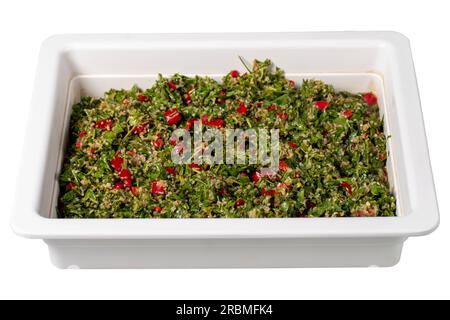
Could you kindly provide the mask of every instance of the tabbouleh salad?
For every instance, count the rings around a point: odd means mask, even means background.
[[[219,82],[205,76],[188,77],[180,74],[167,78],[160,76],[152,87],[142,90],[135,86],[128,90],[108,90],[103,98],[83,97],[72,109],[69,141],[61,174],[58,213],[59,218],[259,218],[282,217],[356,217],[395,216],[396,201],[389,188],[386,169],[386,141],[376,96],[372,93],[355,94],[335,91],[332,86],[318,80],[305,80],[299,85],[286,78],[282,70],[265,61],[254,61],[252,69],[242,75],[234,69]],[[279,170],[272,175],[262,175],[258,165],[198,164],[173,165],[170,152],[178,146],[170,138],[176,127],[191,130],[197,120],[206,128],[279,128]]]

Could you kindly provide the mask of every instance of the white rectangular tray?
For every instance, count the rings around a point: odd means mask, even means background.
[[[44,239],[49,246],[52,261],[57,267],[106,268],[280,267],[391,266],[398,262],[404,241],[410,236],[424,235],[434,230],[439,225],[439,216],[409,41],[396,32],[326,32],[320,33],[193,34],[105,35],[62,35],[52,37],[45,41],[41,50],[24,153],[24,160],[12,220],[13,230],[26,237]],[[355,92],[374,91],[378,96],[386,134],[391,135],[388,144],[388,169],[390,185],[397,198],[397,216],[368,218],[201,219],[57,219],[55,212],[58,187],[58,177],[68,132],[68,123],[71,105],[82,95],[100,96],[110,88],[129,88],[135,83],[145,88],[151,85],[158,73],[204,74],[217,78],[233,69],[242,68],[238,56],[248,59],[269,59],[286,71],[288,77],[296,81],[306,78],[322,79],[339,89]]]

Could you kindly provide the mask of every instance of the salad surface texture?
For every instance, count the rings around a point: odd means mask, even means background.
[[[205,76],[188,77],[180,74],[168,78],[160,76],[150,88],[143,90],[135,86],[128,90],[110,89],[102,98],[82,97],[80,102],[73,106],[70,124],[69,140],[60,177],[60,192],[58,206],[58,218],[189,218],[356,217],[395,216],[396,202],[388,183],[386,167],[387,154],[386,141],[376,96],[371,92],[361,93],[337,92],[332,86],[317,80],[305,80],[297,84],[286,78],[284,72],[269,61],[254,61],[252,68],[245,73],[232,70],[219,82]],[[175,164],[171,156],[173,151],[184,153],[179,143],[171,136],[175,129],[183,128],[192,133],[200,124],[203,131],[214,128],[221,132],[227,129],[279,129],[279,167],[277,171],[262,173],[262,164],[209,164],[205,163]]]

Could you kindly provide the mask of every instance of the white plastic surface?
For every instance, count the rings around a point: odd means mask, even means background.
[[[52,260],[58,267],[104,268],[125,267],[134,268],[157,267],[223,267],[366,266],[391,266],[399,260],[403,241],[409,236],[428,234],[438,226],[439,217],[414,70],[408,40],[399,34],[391,32],[339,32],[333,33],[223,34],[151,35],[81,35],[55,36],[45,41],[41,52],[32,104],[32,112],[23,158],[35,160],[32,166],[28,162],[23,166],[21,182],[12,219],[12,226],[17,233],[27,237],[45,239],[50,248]],[[390,184],[397,197],[398,208],[397,217],[357,218],[271,219],[157,219],[85,220],[55,219],[55,207],[58,187],[57,178],[60,168],[71,105],[82,95],[100,95],[109,88],[128,87],[135,83],[145,88],[150,85],[158,73],[206,74],[215,77],[240,68],[239,55],[249,60],[269,58],[286,71],[288,77],[296,81],[308,77],[326,80],[338,89],[356,92],[375,91],[379,98],[386,133],[390,134],[388,167]]]

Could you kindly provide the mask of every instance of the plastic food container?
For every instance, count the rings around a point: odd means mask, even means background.
[[[19,188],[12,218],[12,228],[24,237],[43,239],[49,247],[52,262],[59,268],[188,268],[221,267],[342,267],[393,266],[399,261],[403,244],[408,237],[428,234],[438,226],[439,216],[413,63],[408,39],[395,32],[327,32],[319,33],[192,34],[106,35],[62,35],[52,37],[44,42],[40,55],[24,152]],[[234,69],[242,69],[238,55],[248,60],[269,58],[286,71],[287,77],[298,81],[304,78],[322,79],[339,89],[355,92],[375,91],[378,96],[386,133],[391,136],[388,143],[388,170],[390,185],[397,197],[397,217],[331,218],[206,219],[57,219],[55,210],[58,194],[58,179],[67,137],[71,105],[82,95],[100,96],[110,88],[130,88],[135,82],[143,88],[151,85],[158,73],[206,74],[216,78]]]

